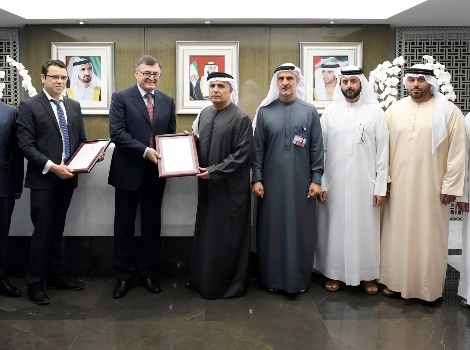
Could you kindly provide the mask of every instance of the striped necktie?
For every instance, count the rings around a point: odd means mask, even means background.
[[[148,113],[150,118],[151,128],[150,143],[149,147],[151,148],[155,148],[154,146],[155,140],[154,142],[153,125],[153,105],[152,100],[153,102],[153,96],[151,93],[147,93],[146,95],[147,99],[147,103],[146,105]]]
[[[63,139],[64,143],[65,153],[65,157],[64,162],[65,162],[69,159],[70,155],[70,146],[68,128],[65,118],[64,112],[61,106],[60,101],[61,100],[54,100],[50,100],[55,103],[57,107],[57,114],[59,122],[59,124]]]

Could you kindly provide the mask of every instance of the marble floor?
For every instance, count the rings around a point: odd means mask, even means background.
[[[311,287],[305,294],[294,296],[271,293],[260,287],[256,279],[251,279],[247,296],[226,300],[204,300],[196,290],[186,288],[184,278],[167,278],[161,281],[163,292],[157,295],[152,294],[136,283],[123,299],[113,299],[111,295],[116,280],[110,276],[84,276],[85,290],[76,292],[47,290],[51,303],[47,306],[38,306],[31,303],[27,297],[15,298],[0,297],[0,350],[42,349],[95,349],[99,350],[118,349],[329,349],[470,349],[470,310],[459,305],[460,298],[456,295],[458,285],[461,253],[461,223],[452,223],[449,238],[449,249],[456,254],[449,255],[445,289],[442,303],[433,306],[424,304],[418,300],[402,300],[386,298],[380,294],[371,296],[358,287],[343,287],[336,293],[327,292],[323,286],[327,278],[313,273]],[[16,277],[11,282],[25,291],[24,278]]]
[[[0,297],[0,349],[127,349],[470,349],[470,309],[461,308],[457,295],[458,271],[449,265],[443,302],[435,306],[425,305],[418,300],[401,300],[385,298],[381,294],[370,296],[357,287],[343,287],[336,293],[327,292],[323,286],[326,279],[321,275],[312,274],[312,286],[305,294],[296,296],[269,293],[251,278],[247,296],[226,300],[204,300],[196,290],[186,288],[183,278],[173,278],[162,280],[162,294],[152,295],[137,283],[123,299],[112,299],[111,294],[116,281],[110,277],[88,277],[83,279],[86,285],[85,290],[76,292],[47,290],[52,303],[47,306],[33,305],[27,297],[15,298]],[[16,286],[24,286],[24,279],[17,278],[12,281]]]

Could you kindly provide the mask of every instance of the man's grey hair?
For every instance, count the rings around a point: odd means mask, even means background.
[[[143,64],[150,66],[154,66],[158,64],[158,65],[162,70],[162,65],[155,57],[148,55],[144,55],[138,60],[136,64],[136,68],[137,70],[141,68],[139,67]]]

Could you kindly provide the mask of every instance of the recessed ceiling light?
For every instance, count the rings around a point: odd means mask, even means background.
[[[207,24],[211,24],[211,20],[205,20],[204,23]]]
[[[86,21],[78,21],[79,24],[82,25],[86,23]]]
[[[335,20],[330,20],[329,23],[331,24],[335,24],[338,22]]]

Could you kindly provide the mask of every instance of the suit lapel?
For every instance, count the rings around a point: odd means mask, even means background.
[[[132,102],[137,108],[141,113],[142,117],[150,124],[150,118],[148,113],[147,108],[138,88],[137,89],[137,85],[136,84],[133,88],[131,97],[133,98]]]
[[[64,96],[63,98],[64,102],[64,105],[67,117],[67,125],[69,132],[69,140],[71,148],[75,141],[74,138],[74,134],[69,131],[74,129],[71,126],[75,120],[74,108],[69,98],[68,98]]]
[[[39,101],[43,106],[47,112],[52,121],[56,128],[58,133],[61,134],[59,125],[58,124],[57,119],[55,115],[51,106],[51,104],[44,92],[43,90],[39,95],[38,93],[38,99]]]
[[[162,108],[163,103],[161,94],[160,93],[158,90],[154,90],[154,113],[153,122],[155,125],[155,122],[159,115]]]

